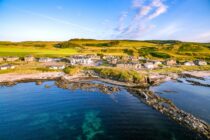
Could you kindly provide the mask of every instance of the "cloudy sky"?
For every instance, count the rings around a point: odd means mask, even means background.
[[[51,41],[58,40],[68,40],[72,38],[83,38],[106,39],[128,39],[145,40],[158,39],[165,40],[169,39],[187,41],[210,42],[210,0],[0,0],[0,40],[15,41],[22,41],[31,40],[36,41],[41,40],[47,40]]]

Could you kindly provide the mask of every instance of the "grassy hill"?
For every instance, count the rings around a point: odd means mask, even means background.
[[[179,60],[183,60],[204,59],[210,61],[210,43],[197,43],[185,42],[170,40],[163,41],[155,40],[143,41],[121,40],[120,41],[114,40],[104,40],[82,39],[74,39],[64,42],[17,42],[19,43],[11,42],[0,42],[0,56],[19,56],[32,55],[40,57],[42,56],[61,57],[68,56],[74,54],[89,54],[96,53],[94,54],[115,55],[124,55],[143,56],[147,58],[158,59],[162,59],[173,58]]]

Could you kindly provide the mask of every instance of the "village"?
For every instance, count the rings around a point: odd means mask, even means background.
[[[169,67],[190,66],[202,66],[209,65],[209,63],[203,60],[199,60],[191,61],[180,62],[174,59],[158,60],[153,60],[142,57],[126,56],[98,55],[92,54],[89,54],[85,55],[73,55],[68,57],[62,58],[58,58],[42,57],[38,58],[31,55],[32,56],[18,57],[13,56],[5,57],[0,57],[0,70],[11,70],[16,68],[17,64],[12,64],[15,62],[23,62],[27,63],[36,62],[44,64],[44,67],[49,69],[52,70],[62,70],[70,66],[95,66],[95,67],[99,66],[114,67],[122,69],[130,69],[138,71],[143,70],[147,70],[160,69]]]

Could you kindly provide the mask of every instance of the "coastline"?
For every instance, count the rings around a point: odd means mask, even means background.
[[[128,83],[124,82],[114,81],[116,80],[105,79],[95,76],[90,77],[84,74],[85,73],[74,75],[75,76],[70,76],[62,72],[44,72],[46,73],[26,74],[1,74],[0,77],[0,85],[11,85],[15,84],[19,82],[26,82],[52,80],[57,80],[59,79],[68,82],[80,82],[84,81],[88,82],[94,80],[100,81],[106,83],[114,85],[119,86],[125,87],[131,94],[138,95],[145,103],[153,108],[176,122],[181,125],[186,127],[191,130],[208,139],[210,139],[210,127],[208,123],[195,117],[189,113],[185,112],[177,107],[169,100],[163,98],[148,90],[149,85]],[[163,82],[165,82],[169,80],[178,78],[180,76],[185,75],[201,78],[209,76],[210,72],[210,71],[199,71],[199,73],[195,71],[190,71],[192,72],[184,72],[180,75],[179,74],[177,78],[173,73],[166,75],[161,80],[157,80],[159,84]],[[158,79],[158,75],[156,75],[155,78]]]

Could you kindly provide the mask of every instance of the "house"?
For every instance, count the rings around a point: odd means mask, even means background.
[[[15,69],[14,68],[16,67],[12,65],[7,65],[9,64],[6,65],[2,65],[0,66],[0,70]]]
[[[4,61],[3,57],[0,57],[0,63]]]
[[[153,61],[153,63],[155,67],[156,68],[158,68],[161,64],[162,66],[162,62],[158,61]]]
[[[141,64],[137,63],[120,63],[116,65],[116,67],[124,69],[137,69],[135,70],[141,69]]]
[[[109,63],[114,65],[117,64],[118,60],[117,58],[114,58],[110,60]]]
[[[190,62],[185,62],[184,65],[187,66],[194,66],[195,65],[193,61],[188,61]]]
[[[86,56],[79,55],[77,56],[72,56],[69,58],[67,58],[67,59],[71,65],[92,65],[93,63],[92,59]]]
[[[5,58],[6,62],[13,62],[19,60],[19,57],[18,57],[12,56],[14,57],[7,57]]]
[[[147,69],[154,69],[155,67],[155,66],[152,62],[148,62],[144,64],[144,67]]]
[[[207,65],[207,62],[203,60],[196,60],[193,62],[197,65],[202,66]]]
[[[32,56],[26,56],[25,58],[24,56],[24,61],[27,62],[32,62],[36,59]]]
[[[102,60],[101,59],[101,57],[97,55],[93,54],[87,54],[86,56],[90,58],[94,61]]]
[[[48,62],[52,62],[52,59],[50,58],[39,58],[39,62],[44,63]]]
[[[65,67],[65,65],[56,64],[54,65],[49,66],[49,69],[54,70],[63,70]]]
[[[177,64],[176,60],[166,60],[165,63],[165,65],[170,66],[176,65]]]

